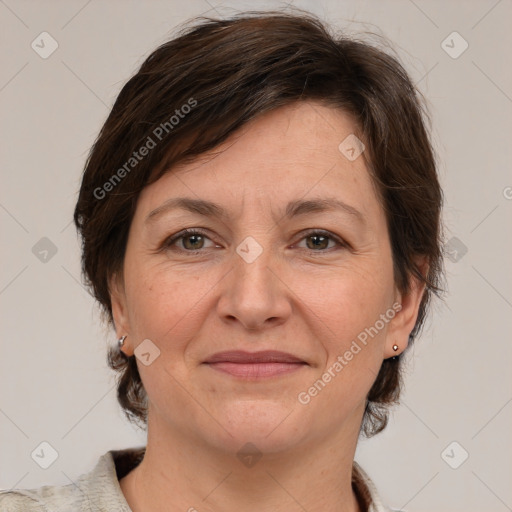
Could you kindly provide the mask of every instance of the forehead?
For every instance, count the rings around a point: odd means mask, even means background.
[[[324,197],[339,198],[368,216],[380,214],[374,186],[366,167],[363,155],[351,161],[340,148],[340,144],[357,133],[357,127],[352,118],[342,111],[313,102],[300,102],[263,114],[245,125],[220,146],[188,163],[175,166],[154,183],[143,190],[139,199],[142,214],[148,215],[152,210],[171,198],[187,196],[224,204],[235,218],[252,205],[268,209],[283,208],[292,200]]]

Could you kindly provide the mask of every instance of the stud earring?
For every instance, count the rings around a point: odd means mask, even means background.
[[[127,337],[127,335],[122,336],[118,341],[118,345],[120,351],[121,350],[124,344],[124,342]]]

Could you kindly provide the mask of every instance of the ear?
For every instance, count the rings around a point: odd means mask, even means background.
[[[114,320],[116,332],[118,338],[129,334],[130,330],[129,320],[127,312],[126,294],[125,293],[122,272],[120,273],[113,274],[109,280],[109,288],[111,300],[112,313]]]
[[[386,339],[386,345],[384,351],[384,359],[396,356],[403,352],[407,347],[409,340],[409,336],[415,325],[418,315],[420,304],[424,294],[426,285],[422,282],[413,274],[410,278],[411,281],[409,293],[405,294],[401,294],[397,289],[396,294],[396,302],[401,303],[401,308],[390,322],[388,328]],[[422,275],[426,276],[428,269],[428,260],[426,256],[419,256],[413,259]],[[398,346],[397,351],[393,350],[394,345]]]

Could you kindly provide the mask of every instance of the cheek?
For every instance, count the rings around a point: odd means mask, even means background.
[[[387,328],[389,321],[394,315],[390,314],[385,323],[380,316],[386,314],[391,306],[393,286],[391,265],[376,264],[374,260],[367,259],[367,265],[348,266],[333,274],[331,279],[324,280],[321,289],[312,293],[310,288],[311,309],[315,312],[319,320],[319,338],[325,357],[314,380],[309,384],[315,386],[311,391],[318,394],[319,404],[338,404],[335,416],[339,421],[354,408],[361,404],[378,374],[382,361]]]
[[[203,272],[198,272],[194,275],[183,271],[166,262],[153,265],[147,265],[135,261],[126,269],[130,276],[127,280],[127,294],[129,298],[130,323],[140,340],[147,338],[154,340],[157,345],[162,344],[166,340],[172,340],[172,344],[166,344],[166,350],[177,350],[180,346],[180,341],[192,337],[201,322],[199,318],[200,312],[204,309],[203,300],[208,301],[208,292],[212,290],[216,281],[213,275]]]
[[[330,410],[330,421],[335,427],[345,420],[356,408],[363,406],[365,398],[378,374],[382,361],[387,325],[381,319],[381,314],[385,314],[389,307],[389,290],[385,282],[376,277],[371,273],[354,271],[348,275],[325,281],[322,293],[310,294],[310,306],[317,318],[316,337],[325,355],[314,376],[301,390],[299,403],[303,404],[306,400],[310,400],[316,410]]]
[[[326,336],[324,345],[332,349],[342,350],[344,346],[366,328],[374,324],[379,318],[391,305],[393,287],[391,266],[370,264],[369,258],[365,263],[361,261],[357,264],[348,264],[324,275],[303,274],[307,278],[295,280],[298,294],[316,316],[320,325],[324,326]]]
[[[366,395],[378,374],[382,362],[388,325],[394,314],[392,307],[392,280],[383,268],[380,273],[363,273],[357,278],[345,280],[338,285],[343,286],[343,291],[338,293],[337,309],[332,314],[332,331],[337,334],[337,338],[330,337],[326,349],[328,356],[327,369],[337,377],[333,379],[332,393],[340,397],[361,397]],[[328,293],[332,296],[336,293],[332,289]]]

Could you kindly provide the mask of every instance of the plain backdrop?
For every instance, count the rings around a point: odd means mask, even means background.
[[[99,456],[109,450],[145,444],[145,435],[126,421],[116,401],[114,376],[106,364],[107,345],[115,342],[115,333],[101,325],[98,310],[81,284],[78,241],[71,219],[85,158],[121,87],[155,47],[173,35],[181,22],[198,15],[228,16],[245,9],[283,8],[284,3],[251,1],[221,2],[216,0],[162,1],[36,1],[0,0],[1,66],[0,70],[1,156],[0,220],[2,237],[2,262],[0,269],[1,342],[0,375],[0,489],[29,488],[54,484],[68,484],[93,467]],[[408,357],[406,390],[384,433],[359,443],[356,458],[373,479],[388,505],[408,511],[512,511],[512,444],[510,438],[512,418],[511,356],[512,296],[510,256],[512,195],[511,156],[512,69],[510,62],[512,7],[510,0],[450,1],[298,1],[290,4],[311,11],[335,27],[352,34],[369,31],[386,36],[429,103],[441,179],[445,194],[448,292],[444,303],[434,299],[430,321]],[[50,444],[59,456],[47,470],[40,467],[31,456],[45,442]]]

